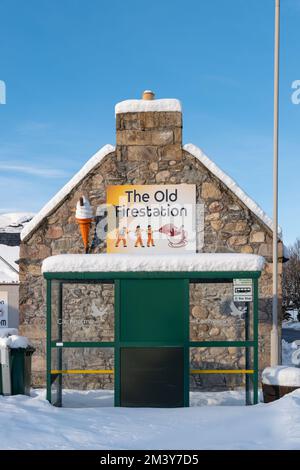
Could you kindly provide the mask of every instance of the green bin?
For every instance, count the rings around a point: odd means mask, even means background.
[[[31,367],[32,355],[36,349],[30,346],[26,348],[10,348],[10,360],[11,382],[11,394],[14,395],[21,394],[26,395],[30,395],[31,381]],[[1,367],[0,370],[0,394],[2,394],[2,378]]]

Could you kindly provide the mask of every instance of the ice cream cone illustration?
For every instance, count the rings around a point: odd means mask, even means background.
[[[85,196],[82,196],[77,203],[76,210],[76,221],[79,225],[83,242],[85,248],[85,252],[88,253],[89,249],[89,236],[92,220],[93,222],[93,216],[92,209],[88,200]]]

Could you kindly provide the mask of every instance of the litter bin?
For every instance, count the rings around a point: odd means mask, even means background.
[[[8,384],[4,384],[3,381],[6,380],[7,382],[7,375],[4,376],[3,370],[3,362],[0,370],[1,377],[0,384],[0,394],[8,394],[15,395],[19,394],[30,395],[31,381],[31,369],[32,355],[35,350],[33,347],[29,346],[26,348],[8,348],[9,365],[10,375],[10,388]],[[6,392],[10,389],[10,393]]]

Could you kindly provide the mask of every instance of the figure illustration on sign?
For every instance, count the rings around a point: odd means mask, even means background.
[[[147,230],[147,247],[153,246],[151,247],[154,247],[155,246],[153,236],[154,231],[153,230],[151,226],[152,225],[148,225]]]
[[[120,243],[123,243],[123,247],[127,247],[127,239],[128,231],[125,226],[120,228],[118,228],[116,232],[117,237],[117,241],[116,242],[115,247],[119,247]]]
[[[166,235],[168,239],[168,246],[174,248],[181,248],[185,246],[188,242],[188,232],[184,229],[184,225],[178,228],[173,224],[164,224],[159,230],[159,232]]]
[[[135,232],[136,238],[135,247],[139,247],[139,246],[144,248],[144,246],[142,238],[142,231],[143,231],[140,226],[141,225],[137,225],[136,228]]]

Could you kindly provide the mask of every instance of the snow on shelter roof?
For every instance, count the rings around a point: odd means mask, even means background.
[[[246,272],[253,271],[262,271],[265,262],[264,258],[258,255],[250,254],[226,253],[199,253],[195,254],[185,254],[175,255],[171,254],[157,255],[99,254],[66,254],[49,257],[44,260],[42,266],[42,273],[76,272],[80,273],[85,272],[207,272],[242,271]]]
[[[273,231],[273,224],[272,220],[255,201],[248,196],[239,186],[235,181],[220,168],[198,147],[193,144],[189,143],[184,145],[183,149],[195,157],[212,173],[228,187],[258,218],[269,228]],[[278,235],[281,239],[281,230],[278,226]]]
[[[79,184],[88,173],[107,155],[115,151],[115,147],[109,144],[107,144],[97,151],[76,174],[71,179],[53,198],[48,201],[45,205],[33,218],[24,228],[21,233],[21,240],[23,240],[32,233],[43,220],[46,217],[63,201],[77,184]]]
[[[115,107],[115,114],[125,113],[144,112],[181,112],[182,110],[181,102],[177,99],[157,99],[153,100],[135,99],[130,99],[132,100],[127,100],[117,103]]]

